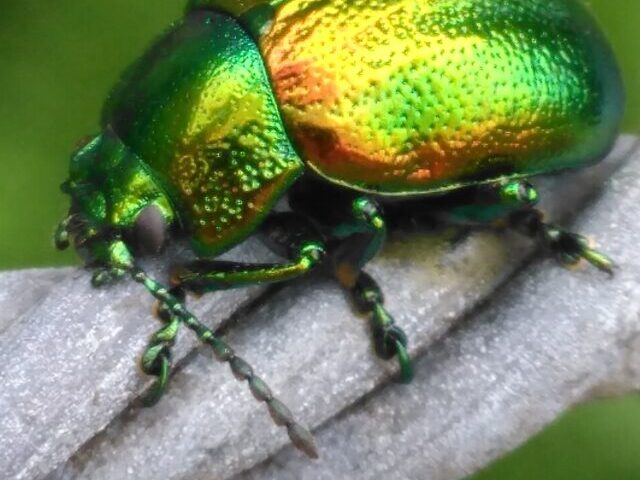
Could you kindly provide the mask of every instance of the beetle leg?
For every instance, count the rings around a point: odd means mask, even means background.
[[[168,321],[164,328],[155,334],[143,357],[143,369],[158,377],[156,382],[145,399],[149,402],[157,401],[165,388],[170,368],[169,347],[175,338],[179,324],[183,324],[195,333],[201,341],[211,347],[219,360],[228,363],[234,375],[241,380],[246,380],[252,393],[257,400],[266,403],[270,414],[276,425],[285,427],[293,444],[311,458],[317,458],[318,456],[314,440],[309,430],[297,422],[289,409],[273,395],[271,390],[262,379],[255,374],[253,368],[244,360],[235,354],[233,350],[210,329],[197,320],[186,308],[183,301],[177,297],[175,293],[153,279],[142,270],[134,266],[130,270],[133,279],[144,286],[162,305]]]
[[[342,286],[346,289],[361,312],[370,315],[375,351],[381,357],[387,360],[397,355],[400,366],[402,382],[409,382],[412,377],[411,362],[407,352],[407,338],[401,328],[396,325],[391,316],[384,308],[380,289],[372,278],[361,270],[381,250],[387,235],[386,222],[378,205],[371,199],[365,196],[355,196],[349,192],[329,186],[325,183],[309,180],[296,185],[289,194],[289,201],[292,209],[302,215],[309,224],[311,218],[326,229],[334,274]],[[328,208],[325,201],[318,200],[331,198],[332,207]]]
[[[351,295],[360,313],[371,315],[371,326],[376,353],[383,359],[390,359],[397,354],[400,367],[401,383],[410,383],[413,378],[413,369],[407,350],[408,339],[403,330],[396,325],[393,318],[384,307],[383,295],[375,280],[365,272],[361,271],[355,284],[350,290]]]
[[[251,285],[274,283],[291,280],[307,273],[320,263],[325,255],[324,245],[320,242],[306,241],[299,246],[295,258],[292,262],[280,264],[245,264],[233,262],[201,260],[180,267],[174,272],[172,280],[174,284],[189,291],[199,293],[236,288]]]
[[[387,360],[397,356],[400,365],[401,381],[409,384],[413,377],[413,370],[407,348],[408,340],[406,335],[383,306],[383,295],[377,283],[366,273],[361,270],[381,249],[386,238],[387,230],[381,211],[374,201],[366,197],[358,197],[352,203],[352,220],[339,225],[333,229],[333,235],[344,241],[343,248],[339,248],[335,256],[335,274],[339,281],[349,292],[355,304],[361,312],[370,316],[374,348],[379,357]]]
[[[390,359],[396,354],[400,363],[402,382],[409,383],[413,376],[411,362],[407,352],[407,338],[403,331],[396,325],[391,315],[384,309],[381,290],[374,280],[367,274],[362,271],[363,266],[378,253],[386,237],[385,223],[377,205],[365,196],[351,201],[351,209],[334,228],[329,228],[329,255],[332,259],[334,272],[339,281],[347,290],[361,313],[370,315],[375,351],[381,358]],[[320,228],[310,219],[314,216],[308,212],[304,215],[293,212],[285,212],[272,215],[263,226],[263,232],[270,247],[282,255],[291,256],[297,245],[314,238],[323,238]]]
[[[513,228],[524,235],[537,239],[548,248],[551,252],[563,265],[569,266],[576,265],[582,258],[600,270],[612,274],[616,266],[613,260],[606,255],[590,247],[588,239],[581,235],[566,231],[553,224],[543,222],[543,213],[535,209],[528,209],[511,215],[510,222]]]
[[[161,304],[160,316],[166,323],[164,327],[154,335],[142,358],[142,369],[158,378],[143,400],[147,405],[158,401],[166,387],[171,367],[170,349],[177,335],[179,326],[183,324],[195,333],[200,340],[211,347],[219,360],[229,363],[232,372],[239,380],[246,380],[255,398],[266,403],[270,414],[276,424],[285,427],[293,444],[311,458],[318,457],[313,437],[307,429],[297,422],[290,411],[281,401],[274,397],[270,389],[262,379],[255,375],[251,366],[245,361],[234,353],[232,349],[209,328],[204,325],[186,308],[182,293],[178,289],[171,290],[150,277],[145,271],[138,267],[125,242],[118,238],[111,241],[94,245],[92,249],[96,259],[109,266],[105,271],[129,273],[134,281],[142,285]]]
[[[358,197],[352,202],[350,220],[333,228],[333,234],[337,239],[349,240],[336,256],[336,263],[339,269],[344,268],[348,264],[356,273],[360,271],[381,249],[386,239],[387,233],[386,223],[378,206],[374,201],[367,197]],[[353,287],[357,278],[357,274],[351,279],[343,278],[344,274],[338,271],[338,279],[347,287]],[[355,248],[354,243],[358,243],[359,248]]]
[[[615,266],[614,262],[606,255],[590,247],[588,241],[584,236],[566,231],[553,224],[543,222],[543,213],[533,207],[538,202],[538,194],[533,186],[526,181],[518,180],[511,180],[490,185],[478,187],[471,191],[473,195],[447,211],[449,219],[458,222],[476,224],[487,224],[500,219],[507,218],[510,225],[517,231],[539,241],[550,250],[553,255],[564,265],[569,266],[576,265],[582,258],[599,269],[611,274]]]
[[[148,407],[157,403],[163,395],[166,389],[172,365],[171,349],[175,342],[181,323],[180,317],[174,315],[168,305],[161,303],[157,312],[157,317],[166,324],[152,336],[150,342],[142,356],[141,363],[141,367],[144,373],[158,378],[142,398],[143,405]],[[170,293],[184,302],[184,293],[175,288]]]
[[[509,180],[473,187],[459,193],[458,198],[448,198],[446,207],[439,216],[450,222],[461,224],[478,225],[487,224],[506,217],[515,212],[531,208],[539,201],[538,192],[529,182],[522,180]]]
[[[91,282],[93,286],[97,288],[105,286],[114,284],[126,276],[127,272],[123,269],[118,267],[107,267],[96,270],[92,276]]]

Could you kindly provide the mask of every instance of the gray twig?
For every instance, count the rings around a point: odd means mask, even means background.
[[[87,272],[71,269],[0,273],[0,470],[6,478],[177,479],[210,478],[413,478],[454,479],[470,473],[529,437],[570,406],[595,394],[626,392],[640,386],[640,296],[640,261],[635,252],[640,240],[640,152],[634,137],[622,137],[607,161],[587,170],[544,180],[542,190],[551,219],[567,221],[590,200],[595,200],[579,217],[576,229],[592,235],[623,266],[612,280],[594,270],[571,273],[543,260],[513,275],[531,251],[530,242],[493,232],[476,232],[452,245],[450,231],[396,237],[369,269],[387,292],[387,307],[409,335],[418,377],[410,387],[392,384],[395,362],[381,362],[371,350],[366,322],[352,312],[342,292],[330,281],[314,278],[265,297],[262,288],[225,292],[189,301],[200,320],[215,328],[244,306],[253,304],[228,331],[228,340],[306,424],[314,427],[321,459],[313,463],[287,446],[288,439],[256,406],[246,391],[204,352],[189,356],[198,343],[186,334],[178,340],[175,357],[181,361],[164,400],[150,411],[132,406],[148,384],[135,365],[157,323],[150,313],[152,301],[131,283],[104,290],[91,289]],[[264,258],[265,252],[252,243],[234,253],[246,259]]]

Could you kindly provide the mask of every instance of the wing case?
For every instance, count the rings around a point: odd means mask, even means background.
[[[601,158],[613,142],[622,113],[623,93],[619,72],[610,48],[591,17],[574,0],[290,0],[281,4],[259,40],[285,123],[303,160],[314,170],[331,181],[361,190],[387,194],[436,192],[503,177],[521,177],[587,165]]]

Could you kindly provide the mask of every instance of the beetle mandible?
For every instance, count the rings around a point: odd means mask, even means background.
[[[384,244],[389,212],[405,217],[437,210],[452,221],[483,225],[499,220],[541,243],[565,265],[584,260],[609,273],[614,262],[589,246],[585,238],[546,222],[535,206],[539,196],[528,177],[585,166],[601,159],[612,146],[623,110],[623,90],[618,68],[607,42],[579,0],[192,0],[183,19],[176,23],[122,76],[104,106],[100,132],[74,152],[63,191],[71,197],[70,213],[55,233],[59,249],[74,243],[94,269],[93,282],[97,287],[130,275],[158,300],[164,326],[154,335],[142,358],[143,371],[157,377],[145,400],[152,405],[166,388],[171,366],[170,349],[182,324],[190,329],[248,383],[257,399],[265,402],[277,424],[285,426],[294,444],[313,458],[317,455],[313,439],[244,360],[186,309],[184,295],[289,280],[305,274],[325,264],[352,297],[357,308],[370,316],[375,350],[383,359],[398,358],[402,381],[410,382],[412,374],[406,336],[384,307],[381,289],[362,269]],[[136,258],[142,253],[157,253],[174,236],[188,237],[199,260],[177,268],[172,288],[160,284],[139,267]],[[260,230],[290,261],[272,265],[233,264],[210,260]],[[274,204],[286,196],[291,211],[274,212]]]

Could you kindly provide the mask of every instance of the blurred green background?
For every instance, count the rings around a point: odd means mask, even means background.
[[[0,156],[4,170],[0,177],[0,269],[75,263],[73,253],[55,253],[50,239],[57,220],[63,217],[67,204],[57,187],[65,178],[69,152],[80,137],[96,131],[101,103],[122,69],[135,58],[155,35],[182,13],[184,0],[112,0],[92,3],[85,0],[61,0],[54,2],[39,0],[0,0]],[[640,398],[600,402],[578,408],[512,454],[475,476],[474,480],[611,480],[640,479]],[[637,132],[640,125],[640,57],[636,46],[640,36],[640,0],[590,0],[590,5],[613,43],[622,64],[629,97],[624,130]]]

